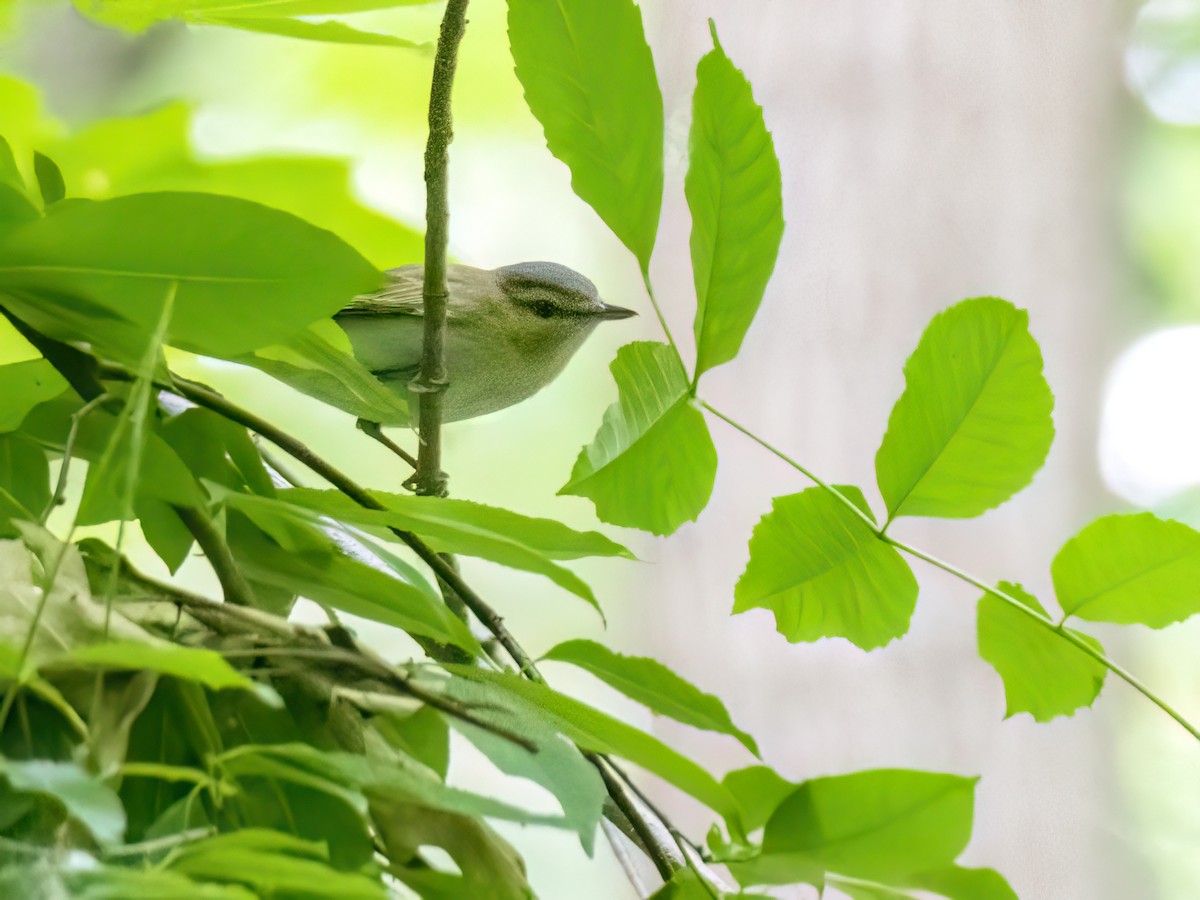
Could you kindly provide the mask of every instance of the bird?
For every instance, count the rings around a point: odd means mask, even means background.
[[[460,264],[449,264],[445,355],[448,379],[442,403],[443,422],[459,421],[495,412],[525,400],[553,381],[599,323],[637,315],[633,310],[603,302],[593,282],[568,266],[546,261],[530,261],[487,270]],[[418,406],[411,384],[418,372],[424,337],[423,298],[424,265],[414,264],[387,270],[387,283],[378,291],[356,297],[333,317],[349,340],[355,358],[380,381],[408,403],[414,423]]]

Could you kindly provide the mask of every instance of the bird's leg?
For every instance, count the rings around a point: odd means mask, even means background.
[[[358,428],[367,435],[381,444],[415,469],[417,465],[417,460],[403,448],[384,434],[379,423],[360,418],[356,422]]]

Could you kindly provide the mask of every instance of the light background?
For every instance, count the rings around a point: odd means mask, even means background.
[[[1134,8],[1095,0],[912,0],[904,3],[662,0],[643,4],[667,113],[667,195],[652,275],[677,339],[689,347],[693,303],[682,185],[695,61],[710,47],[706,16],[715,17],[727,52],[749,75],[782,159],[787,226],[776,274],[740,359],[704,377],[703,395],[830,480],[862,485],[874,502],[873,456],[902,383],[901,365],[933,313],[966,296],[1000,295],[1029,310],[1057,398],[1055,449],[1030,489],[977,521],[899,523],[898,535],[989,580],[1014,579],[1049,600],[1048,564],[1060,544],[1093,516],[1132,503],[1157,503],[1200,480],[1199,349],[1195,331],[1115,360],[1142,335],[1195,316],[1187,259],[1199,241],[1200,149],[1189,131],[1152,124],[1125,79]],[[841,641],[789,646],[764,610],[731,619],[732,587],[746,559],[746,539],[773,496],[807,487],[798,475],[714,420],[721,463],[715,493],[701,519],[665,541],[624,533],[642,563],[579,563],[609,612],[608,640],[623,652],[655,655],[725,700],[738,724],[758,737],[767,762],[792,779],[891,765],[979,775],[975,836],[963,862],[1000,868],[1025,900],[1185,899],[1200,896],[1197,747],[1175,724],[1113,680],[1093,710],[1038,726],[1023,715],[1006,722],[1000,681],[975,653],[974,590],[915,563],[923,592],[909,636],[869,655]],[[429,58],[391,49],[327,47],[263,36],[164,25],[137,39],[101,30],[56,5],[26,11],[0,65],[40,83],[54,112],[76,124],[184,97],[197,105],[196,142],[216,156],[298,148],[350,158],[361,197],[376,207],[415,224],[424,209],[420,168]],[[451,172],[452,254],[477,266],[551,258],[589,273],[609,301],[641,309],[641,319],[603,327],[555,384],[519,408],[450,428],[447,467],[454,494],[594,527],[590,503],[554,495],[615,392],[605,366],[621,342],[659,336],[632,259],[570,190],[568,172],[548,154],[510,68],[499,0],[475,0],[462,53]],[[403,474],[347,420],[252,373],[225,367],[199,370],[222,388],[251,393],[253,405],[371,484],[393,487]],[[467,577],[500,603],[513,631],[536,653],[567,637],[603,635],[593,613],[541,580],[467,560]],[[1200,718],[1200,630],[1192,623],[1165,630],[1093,628],[1108,650],[1193,717]],[[503,828],[527,857],[534,885],[544,897],[595,900],[635,896],[604,847],[594,865],[561,833]],[[655,732],[718,772],[753,762],[734,742],[660,721],[563,666],[546,665],[554,683]],[[462,782],[536,804],[548,801],[534,789],[505,783],[466,749],[454,770]],[[441,7],[356,16],[367,27],[432,38]],[[707,815],[665,786],[651,785],[666,809],[700,838]],[[201,586],[212,582],[202,563],[188,562],[183,576]],[[812,898],[811,888],[780,891],[780,896]]]

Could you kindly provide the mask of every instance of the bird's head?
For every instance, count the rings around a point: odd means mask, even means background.
[[[522,320],[519,331],[531,340],[548,341],[570,345],[573,350],[600,321],[626,318],[637,314],[632,310],[604,303],[590,280],[569,267],[551,262],[536,261],[514,264],[494,270],[497,282],[510,308]]]

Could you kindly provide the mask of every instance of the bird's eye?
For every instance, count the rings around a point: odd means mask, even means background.
[[[538,300],[531,304],[532,311],[538,316],[542,318],[549,318],[553,316],[555,311],[554,305],[549,300]]]

